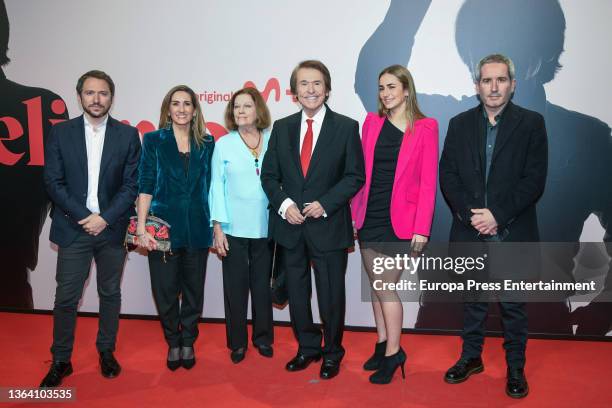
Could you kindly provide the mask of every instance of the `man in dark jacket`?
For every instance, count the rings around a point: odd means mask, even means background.
[[[440,185],[454,216],[449,240],[455,242],[507,241],[518,242],[537,242],[539,237],[535,204],[544,190],[547,168],[547,136],[543,117],[537,113],[517,106],[510,101],[516,85],[513,61],[503,55],[493,54],[482,59],[475,70],[475,85],[481,104],[452,118],[449,125],[440,164]],[[504,327],[505,346],[508,369],[506,393],[518,399],[527,395],[528,387],[524,372],[527,331],[527,316],[524,303],[501,301],[500,305]],[[480,357],[484,340],[484,328],[488,307],[487,302],[465,302],[464,307],[463,348],[461,358],[445,375],[446,383],[464,382],[471,374],[481,372],[484,368]]]
[[[270,201],[269,237],[275,240],[283,251],[281,266],[286,272],[291,320],[299,345],[298,354],[285,366],[288,371],[304,370],[311,362],[324,358],[320,371],[320,378],[330,379],[338,374],[344,351],[342,344],[345,310],[345,273],[347,265],[347,248],[353,246],[353,233],[349,202],[365,182],[364,162],[359,135],[358,123],[354,120],[334,112],[325,104],[331,90],[331,78],[327,67],[319,61],[309,60],[300,63],[293,71],[290,81],[291,89],[302,107],[302,111],[275,122],[263,164],[261,179],[263,188]],[[316,287],[323,332],[314,324],[310,305],[311,285],[310,264],[314,266]],[[321,348],[322,337],[325,343]]]
[[[54,387],[61,384],[62,378],[72,373],[71,359],[78,305],[93,259],[96,263],[98,293],[100,298],[99,327],[96,345],[100,355],[101,374],[109,379],[119,375],[121,367],[113,356],[118,328],[121,301],[120,284],[126,253],[123,242],[130,215],[134,212],[134,203],[138,192],[137,169],[141,147],[137,129],[121,123],[108,115],[114,96],[114,83],[106,73],[93,70],[81,76],[76,87],[78,98],[84,112],[83,116],[55,125],[52,129],[45,153],[44,179],[48,194],[53,204],[50,240],[58,245],[58,258],[56,276],[57,286],[53,313],[54,319],[53,344],[51,348],[53,363],[40,387]]]

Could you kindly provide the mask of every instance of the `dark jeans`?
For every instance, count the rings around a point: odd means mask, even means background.
[[[253,327],[252,338],[253,345],[271,345],[273,341],[272,308],[270,284],[273,250],[272,244],[267,238],[257,239],[243,238],[226,235],[230,249],[222,261],[227,343],[228,348],[234,350],[247,347],[247,315],[249,290],[251,295],[251,306]]]
[[[323,358],[340,362],[345,353],[342,343],[345,313],[345,276],[348,255],[346,250],[324,251],[319,251],[308,238],[303,236],[297,246],[291,249],[283,248],[282,265],[286,272],[291,322],[299,344],[299,352],[308,356],[323,354]],[[314,324],[311,307],[311,262],[313,264],[319,310],[323,328],[323,334],[318,326]],[[320,347],[323,338],[324,346]]]
[[[53,314],[54,318],[53,343],[51,350],[54,361],[70,362],[73,346],[78,304],[82,296],[84,285],[89,275],[92,259],[95,260],[97,272],[97,289],[100,300],[99,313],[99,326],[96,343],[98,351],[114,351],[118,329],[121,300],[120,283],[126,255],[126,251],[123,245],[108,242],[104,233],[97,236],[92,236],[83,232],[68,247],[60,247],[58,251],[56,279],[57,285]]]
[[[507,302],[498,302],[502,318],[504,337],[504,348],[506,352],[506,360],[509,368],[524,368],[525,364],[525,355],[528,333],[528,322],[525,303]],[[463,340],[462,358],[476,358],[481,356],[484,341],[485,329],[485,323],[487,318],[489,303],[481,302],[466,302],[464,305],[464,324],[462,336]]]
[[[181,346],[189,347],[193,345],[198,336],[198,321],[202,314],[204,287],[208,249],[200,249],[182,248],[164,255],[161,251],[150,251],[148,257],[151,279],[151,284],[165,338],[169,346],[173,348]]]

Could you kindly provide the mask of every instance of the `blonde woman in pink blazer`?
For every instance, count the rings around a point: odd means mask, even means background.
[[[358,234],[363,264],[372,283],[376,278],[388,282],[397,282],[403,270],[387,270],[381,275],[372,273],[374,258],[393,257],[398,253],[420,253],[428,240],[433,216],[437,181],[438,145],[438,125],[435,119],[425,117],[418,106],[413,78],[405,66],[393,65],[383,70],[379,76],[379,88],[378,113],[368,113],[363,125],[362,144],[366,169],[366,183],[352,200],[352,214]],[[364,365],[365,370],[377,370],[369,377],[372,383],[385,384],[391,381],[397,368],[401,367],[403,378],[406,355],[400,345],[400,340],[403,318],[403,307],[396,291],[372,289],[372,302],[378,337],[374,354]]]

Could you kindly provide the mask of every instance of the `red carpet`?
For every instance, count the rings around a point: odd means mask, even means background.
[[[504,356],[499,338],[487,338],[484,355],[485,372],[474,376],[464,384],[448,385],[441,379],[446,369],[455,362],[460,350],[460,338],[450,336],[404,335],[402,343],[408,355],[406,380],[402,381],[399,369],[391,384],[384,386],[371,385],[361,365],[371,352],[375,341],[375,333],[346,332],[344,344],[347,351],[339,377],[328,381],[319,380],[318,374],[319,364],[311,365],[307,370],[297,373],[287,373],[283,366],[294,355],[296,348],[291,329],[277,326],[274,359],[264,359],[251,347],[245,360],[237,366],[231,363],[225,344],[225,330],[222,324],[200,324],[200,337],[196,345],[197,365],[190,371],[182,369],[172,372],[165,368],[166,348],[158,321],[121,320],[117,355],[124,370],[118,378],[110,380],[99,375],[95,345],[97,319],[79,317],[73,361],[75,372],[64,380],[64,386],[76,388],[77,401],[67,406],[108,407],[250,407],[280,406],[295,407],[485,407],[612,407],[612,389],[610,379],[612,364],[612,344],[608,342],[529,340],[527,374],[530,385],[530,395],[522,400],[513,400],[504,394],[505,376]],[[2,357],[0,367],[0,387],[36,387],[48,369],[50,357],[49,348],[52,337],[52,316],[42,315],[0,313],[0,347]],[[36,403],[35,407],[59,405]]]

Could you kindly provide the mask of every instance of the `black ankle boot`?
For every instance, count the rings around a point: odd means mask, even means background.
[[[405,380],[405,375],[404,366],[406,359],[406,355],[401,346],[397,353],[390,356],[384,356],[382,360],[379,368],[376,372],[371,375],[369,379],[371,383],[378,384],[386,384],[390,383],[397,368],[401,367],[402,376]]]
[[[376,343],[375,348],[374,354],[364,363],[363,368],[364,370],[373,371],[378,370],[381,362],[384,357],[387,343],[386,339],[384,342]]]

